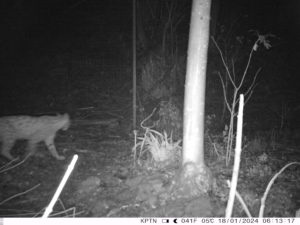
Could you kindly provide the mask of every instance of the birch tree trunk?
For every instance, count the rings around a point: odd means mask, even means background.
[[[205,94],[206,78],[207,56],[209,37],[209,24],[211,0],[193,0],[189,40],[186,80],[184,110],[184,123],[183,146],[183,163],[182,170],[180,174],[178,193],[186,198],[195,198],[208,194],[212,187],[212,175],[210,171],[206,166],[204,160],[204,133],[205,111]]]
[[[210,14],[211,0],[193,0],[189,38],[187,66],[185,88],[184,111],[184,122],[183,145],[183,165],[189,162],[204,166],[204,135],[205,113],[205,96],[206,78],[207,56],[209,40],[209,28]]]

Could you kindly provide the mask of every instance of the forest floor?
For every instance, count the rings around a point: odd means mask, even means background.
[[[180,167],[164,168],[157,169],[149,167],[134,166],[132,151],[134,144],[134,138],[130,131],[130,103],[123,104],[123,108],[117,103],[106,104],[106,109],[94,107],[80,109],[72,117],[72,125],[67,132],[59,132],[56,139],[56,145],[59,152],[68,158],[63,161],[58,161],[51,156],[44,146],[40,146],[40,154],[30,158],[16,167],[0,173],[0,217],[40,217],[51,199],[73,155],[78,153],[79,159],[55,206],[51,216],[56,217],[197,217],[224,217],[229,191],[225,180],[231,179],[232,165],[226,167],[225,160],[220,150],[216,155],[216,149],[222,149],[222,140],[218,140],[217,135],[212,136],[206,143],[205,160],[208,167],[212,172],[214,181],[214,187],[208,195],[190,199],[172,195],[171,187],[180,171]],[[237,190],[244,200],[253,217],[257,218],[263,194],[271,178],[286,164],[293,161],[300,161],[299,147],[293,141],[282,143],[277,139],[271,143],[262,133],[260,136],[247,141],[243,150]],[[296,210],[300,208],[300,166],[293,165],[285,170],[277,179],[270,190],[265,206],[264,217],[294,217]],[[246,217],[245,212],[236,198],[233,214],[234,217]],[[1,158],[1,168],[8,162]],[[128,112],[126,117],[117,115],[126,115],[125,111]],[[22,145],[15,146],[21,149]]]

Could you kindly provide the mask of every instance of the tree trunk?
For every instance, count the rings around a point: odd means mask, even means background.
[[[184,123],[183,146],[183,165],[189,162],[204,166],[204,135],[205,113],[205,97],[206,77],[207,55],[209,40],[209,26],[210,14],[211,0],[193,0],[189,38],[186,80],[184,110]]]
[[[185,92],[184,115],[183,151],[183,166],[178,181],[178,191],[177,195],[186,198],[193,199],[208,194],[212,187],[212,175],[209,169],[205,166],[204,159],[204,133],[205,111],[205,92],[207,56],[209,37],[209,24],[211,0],[193,0],[189,40],[186,81]],[[207,215],[199,211],[200,216]],[[211,210],[208,205],[206,212]]]

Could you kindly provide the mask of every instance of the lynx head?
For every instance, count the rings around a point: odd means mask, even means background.
[[[59,115],[62,123],[62,125],[61,129],[65,131],[69,128],[71,124],[69,114],[66,113],[62,115]]]

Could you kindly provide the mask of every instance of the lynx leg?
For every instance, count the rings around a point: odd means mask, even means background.
[[[25,157],[29,157],[33,155],[34,155],[37,150],[37,147],[38,141],[34,140],[30,140],[28,141],[27,152],[27,156]]]
[[[11,160],[15,159],[10,153],[10,151],[14,144],[14,139],[13,141],[7,140],[6,141],[2,141],[2,149],[1,154],[8,159]]]
[[[45,141],[45,143],[48,149],[52,155],[54,157],[58,160],[64,160],[65,158],[65,157],[58,154],[54,143],[54,137],[56,136],[49,136]]]

